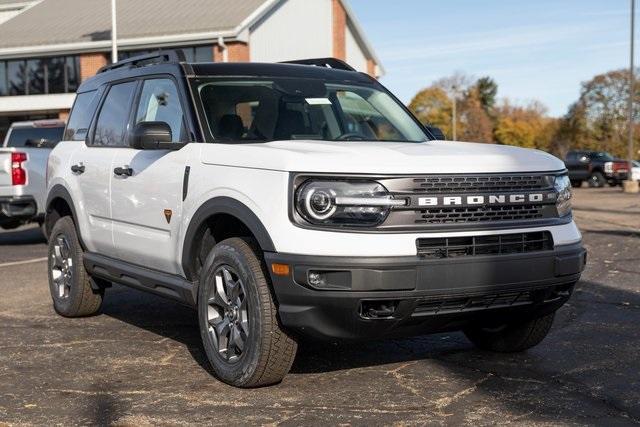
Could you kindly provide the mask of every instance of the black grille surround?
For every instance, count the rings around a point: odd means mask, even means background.
[[[386,220],[379,228],[384,229],[424,229],[428,230],[449,229],[483,229],[497,227],[505,228],[543,225],[568,222],[566,218],[558,218],[555,200],[554,179],[563,172],[553,173],[500,174],[431,175],[400,178],[387,178],[378,181],[396,198],[405,198],[408,202],[407,206],[393,209]],[[435,206],[426,206],[420,203],[423,197],[438,199],[439,203]],[[464,203],[470,197],[478,197],[486,202],[477,204]],[[526,202],[513,202],[508,198],[513,195],[525,196]],[[445,205],[442,201],[446,198],[455,198],[463,203]],[[502,198],[503,203],[488,203],[490,197]],[[539,197],[543,197],[529,200],[530,196]]]
[[[517,233],[477,236],[433,238],[420,238],[416,240],[417,253],[420,257],[431,259],[437,259],[470,256],[495,255],[504,255],[522,253],[527,253],[553,250],[554,246],[551,233],[547,231],[537,232]]]

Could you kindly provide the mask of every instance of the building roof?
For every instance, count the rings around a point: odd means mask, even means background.
[[[118,45],[124,49],[144,49],[150,47],[179,45],[216,42],[219,37],[248,42],[248,29],[285,0],[117,0],[117,19]],[[0,0],[0,7],[11,4],[20,5],[23,11],[0,25],[0,58],[21,58],[29,56],[101,51],[109,50],[111,43],[111,0]],[[356,17],[346,0],[341,0],[349,20],[355,28],[356,34],[368,55],[374,60],[383,75],[384,70]]]
[[[209,34],[231,32],[263,7],[270,0],[164,0],[117,0],[117,13],[118,39],[123,39],[125,45],[128,39],[139,39],[165,37],[204,33]],[[44,0],[23,12],[0,26],[0,50],[4,51],[34,46],[79,45],[110,40],[111,20],[110,0]]]

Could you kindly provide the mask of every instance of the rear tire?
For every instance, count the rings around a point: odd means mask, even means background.
[[[74,222],[70,217],[66,216],[56,222],[51,232],[48,245],[48,267],[49,285],[55,311],[59,314],[66,317],[79,317],[93,315],[99,311],[103,300],[104,290],[96,291],[91,287],[91,279],[83,265],[83,250],[79,242]]]
[[[506,324],[497,328],[475,327],[464,330],[465,334],[470,341],[479,348],[485,350],[504,353],[521,352],[537,345],[546,337],[551,328],[554,319],[555,313],[538,318],[521,322]]]
[[[211,251],[202,270],[198,293],[198,315],[202,341],[209,361],[217,378],[230,385],[247,388],[270,385],[280,382],[289,371],[294,360],[297,349],[297,342],[283,330],[277,318],[277,309],[267,279],[268,275],[259,255],[249,242],[239,238],[231,238],[218,243]]]
[[[601,188],[605,186],[606,182],[606,180],[604,176],[601,172],[596,172],[592,173],[588,180],[589,186],[589,187],[596,188]]]

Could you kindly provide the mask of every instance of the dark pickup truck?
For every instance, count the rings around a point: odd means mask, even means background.
[[[580,187],[585,180],[590,187],[600,188],[608,184],[613,187],[621,184],[628,177],[628,163],[623,160],[617,159],[607,152],[591,151],[570,151],[565,158],[565,164],[568,170],[570,181],[574,187]]]

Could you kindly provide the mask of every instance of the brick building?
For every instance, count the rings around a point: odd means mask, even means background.
[[[164,48],[182,48],[189,61],[242,61],[273,62],[304,58],[333,56],[347,61],[356,69],[379,77],[383,70],[346,0],[117,0],[118,45],[120,58]],[[91,76],[110,60],[110,0],[48,0],[34,1],[0,0],[0,142],[12,121],[65,117],[74,100],[74,93],[81,81]]]

